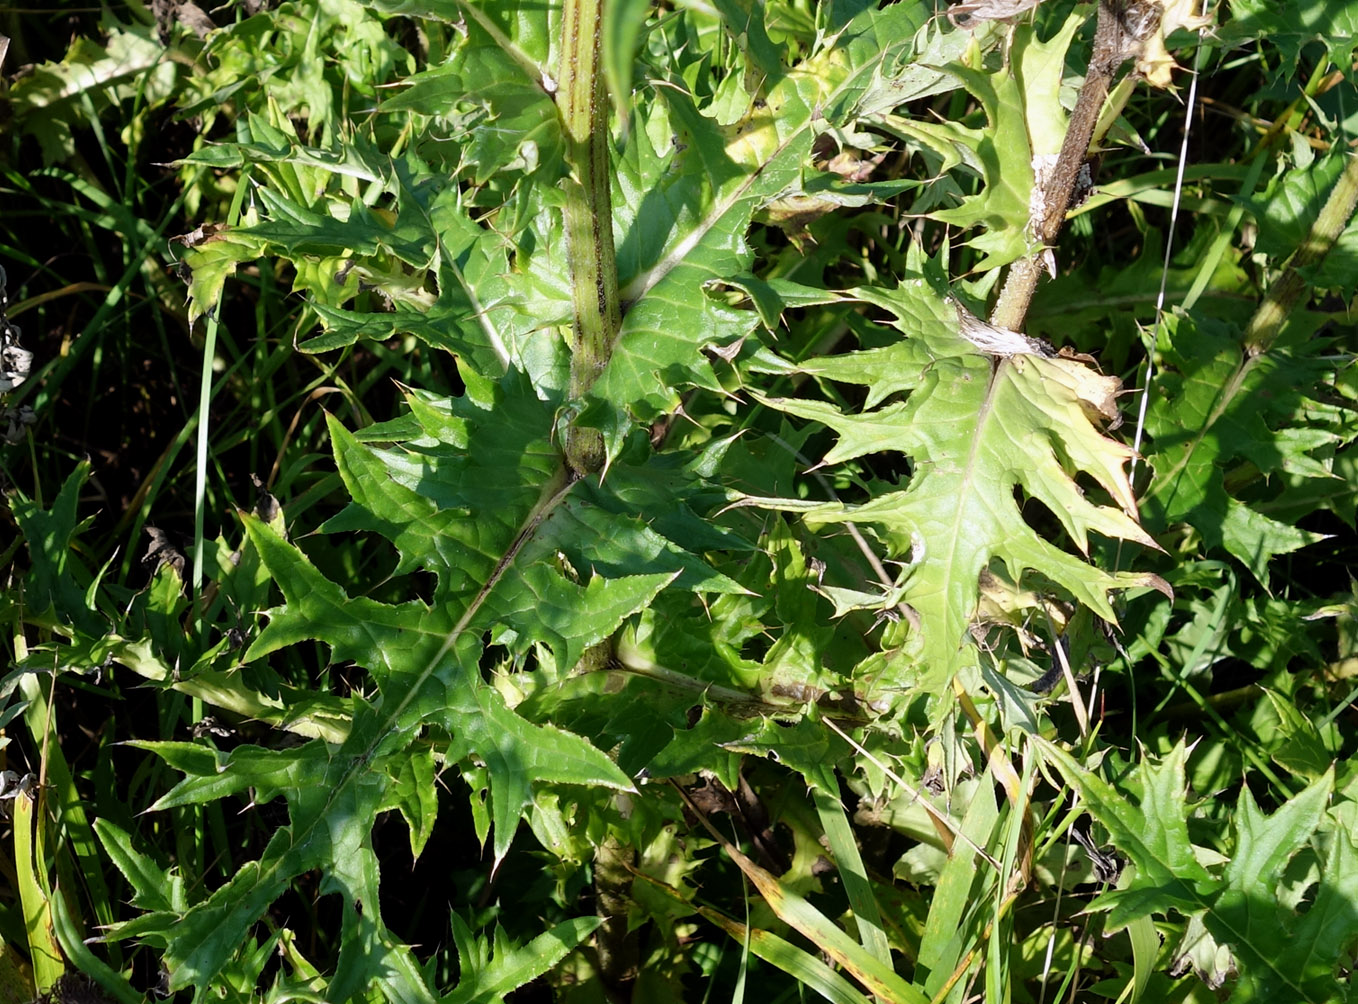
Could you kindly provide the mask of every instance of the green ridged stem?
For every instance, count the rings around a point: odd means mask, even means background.
[[[570,395],[577,401],[587,393],[607,363],[621,320],[612,225],[608,120],[608,105],[602,67],[603,0],[564,0],[557,102],[572,176],[566,181],[564,217],[573,306],[573,317]],[[601,470],[606,459],[601,433],[572,424],[566,433],[565,457],[575,477]]]
[[[1247,357],[1251,358],[1265,352],[1276,339],[1289,315],[1295,308],[1310,285],[1305,273],[1318,266],[1343,234],[1358,207],[1358,156],[1350,155],[1344,170],[1312,226],[1306,239],[1297,250],[1283,275],[1272,284],[1264,300],[1246,328],[1243,340]]]

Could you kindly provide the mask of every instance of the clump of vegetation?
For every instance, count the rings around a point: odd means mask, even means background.
[[[0,906],[1,972],[16,999],[414,1001],[740,999],[756,978],[762,995],[850,1002],[1344,1000],[1355,941],[1353,547],[1358,476],[1351,336],[1358,164],[1348,153],[1358,22],[1330,3],[1020,0],[962,3],[775,0],[490,2],[475,0],[247,0],[220,8],[159,1],[5,16],[7,98],[3,408],[11,667],[2,691],[11,856]]]

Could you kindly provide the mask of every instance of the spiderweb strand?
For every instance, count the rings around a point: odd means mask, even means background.
[[[1154,354],[1157,335],[1163,319],[1169,269],[1174,248],[1174,241],[1188,154],[1188,145],[1196,99],[1196,94],[1203,51],[1204,32],[1200,29],[1186,105],[1185,121],[1173,195],[1169,231],[1167,236],[1160,283],[1157,296],[1152,341],[1147,355],[1145,376],[1137,414],[1129,476],[1129,482],[1134,482],[1138,464],[1154,371]]]

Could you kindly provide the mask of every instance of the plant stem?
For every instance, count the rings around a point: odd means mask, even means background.
[[[996,326],[1021,331],[1036,287],[1044,268],[1043,257],[1063,225],[1080,171],[1088,153],[1111,82],[1119,67],[1137,52],[1157,26],[1159,17],[1141,13],[1150,10],[1137,0],[1100,0],[1093,47],[1087,74],[1070,119],[1057,162],[1041,192],[1040,207],[1030,222],[1033,237],[1040,245],[1038,252],[1013,263],[989,322]],[[1136,23],[1135,34],[1128,25]]]
[[[1181,458],[1174,466],[1156,475],[1156,483],[1171,483],[1181,476],[1190,463],[1199,444],[1211,434],[1215,425],[1236,402],[1254,368],[1260,365],[1260,358],[1275,342],[1291,312],[1297,307],[1311,283],[1306,273],[1320,264],[1342,234],[1358,206],[1358,156],[1350,155],[1344,171],[1317,217],[1306,239],[1293,255],[1284,274],[1273,283],[1242,335],[1243,358],[1241,363],[1222,387],[1212,408]]]
[[[1358,156],[1350,155],[1344,170],[1307,236],[1290,261],[1287,270],[1270,288],[1263,302],[1251,319],[1243,338],[1246,355],[1251,358],[1267,351],[1279,334],[1287,317],[1297,305],[1310,284],[1305,272],[1318,266],[1343,233],[1358,206]]]
[[[608,123],[608,108],[602,72],[602,24],[604,0],[564,0],[562,46],[557,99],[572,177],[567,180],[564,216],[573,305],[573,320],[570,395],[577,401],[586,394],[607,363],[621,320],[612,225]],[[605,459],[602,435],[596,430],[578,427],[573,422],[566,435],[565,459],[577,477],[602,469]]]
[[[637,979],[639,966],[639,937],[628,929],[628,916],[632,899],[632,885],[637,863],[637,849],[623,842],[611,828],[595,851],[594,863],[595,891],[602,923],[596,935],[595,944],[600,972],[609,1000],[630,1000],[632,986]]]

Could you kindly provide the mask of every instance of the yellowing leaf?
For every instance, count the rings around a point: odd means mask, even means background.
[[[1160,0],[1162,11],[1158,28],[1147,42],[1137,61],[1137,71],[1153,86],[1164,89],[1173,86],[1173,71],[1180,68],[1167,49],[1166,39],[1176,31],[1181,30],[1197,31],[1210,27],[1215,21],[1215,8],[1208,14],[1196,13],[1202,0]]]

